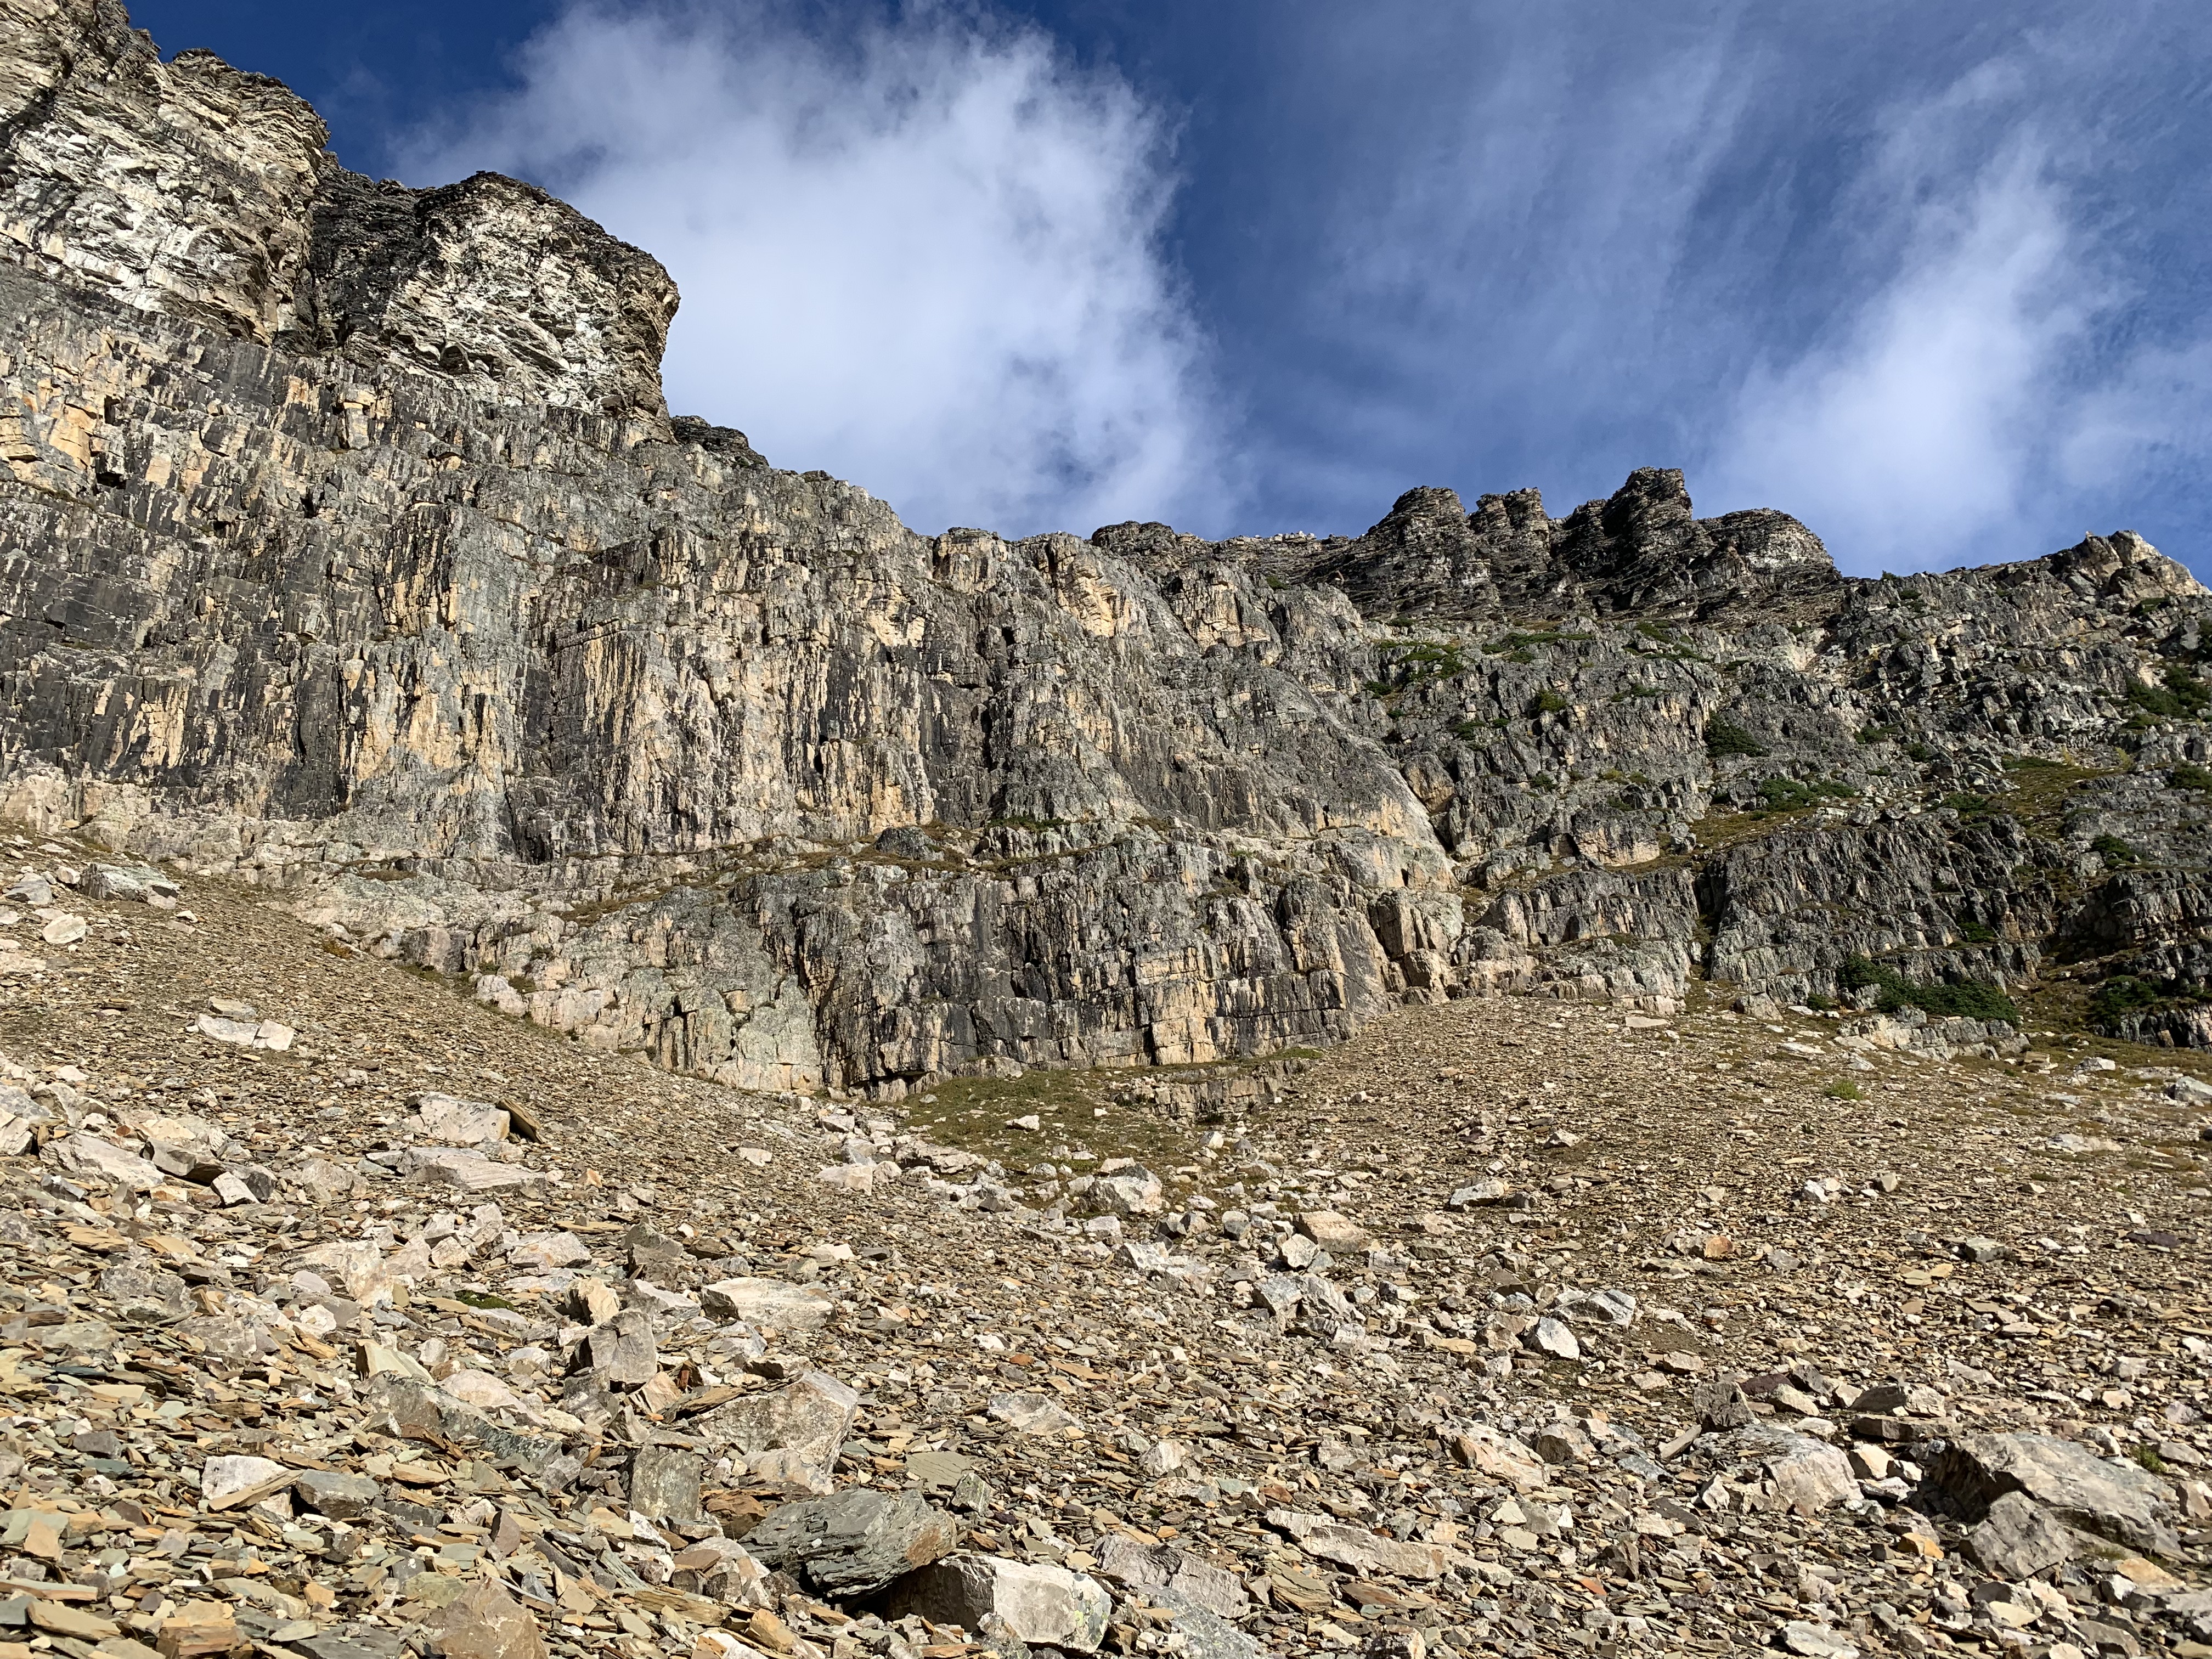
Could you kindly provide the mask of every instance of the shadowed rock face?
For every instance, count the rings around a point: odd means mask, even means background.
[[[419,192],[339,169],[311,111],[276,84],[194,54],[166,66],[112,3],[0,0],[0,811],[266,883],[356,943],[460,975],[512,1012],[735,1084],[882,1087],[978,1066],[1190,1061],[1336,1040],[1400,1000],[1529,985],[1671,1004],[1700,975],[1769,995],[1834,994],[1849,957],[1878,957],[1907,981],[2037,978],[2051,959],[2151,988],[2112,1018],[2197,1042],[2206,889],[2198,660],[2208,596],[2180,568],[2124,532],[2028,564],[1874,582],[1840,579],[1812,532],[1776,512],[1697,520],[1679,472],[1640,470],[1612,497],[1552,520],[1537,495],[1409,491],[1366,536],[1203,541],[1151,524],[1008,542],[979,531],[920,537],[860,488],[769,467],[738,433],[665,415],[657,366],[675,291],[657,264],[531,187],[490,175]]]

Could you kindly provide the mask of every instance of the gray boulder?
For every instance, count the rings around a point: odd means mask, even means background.
[[[1019,1641],[1085,1652],[1096,1651],[1103,1640],[1112,1605],[1108,1591],[1095,1579],[1055,1565],[1024,1563],[994,1556],[963,1556],[939,1561],[899,1580],[891,1589],[887,1612],[894,1617],[915,1613],[935,1624],[957,1624],[974,1634],[988,1618],[1000,1620]]]
[[[2015,1582],[2042,1574],[2071,1559],[2075,1553],[2074,1536],[2021,1492],[2006,1492],[1990,1504],[1986,1517],[1966,1536],[1965,1548],[1970,1558],[1996,1577]]]
[[[1986,1515],[2006,1493],[2018,1492],[2031,1499],[2059,1522],[2154,1556],[2178,1554],[2173,1494],[2162,1480],[2134,1465],[2106,1461],[2077,1443],[2041,1434],[1969,1434],[1952,1442],[1930,1471],[1935,1486],[1970,1515]]]
[[[793,1572],[822,1595],[844,1597],[866,1595],[949,1554],[959,1542],[958,1523],[915,1491],[892,1497],[865,1488],[852,1488],[835,1495],[784,1504],[769,1512],[746,1536],[746,1549],[767,1567]]]
[[[857,1392],[825,1373],[812,1371],[772,1393],[735,1401],[689,1420],[685,1431],[713,1450],[733,1452],[744,1458],[748,1472],[817,1493],[828,1493],[836,1462],[850,1429],[860,1401]]]

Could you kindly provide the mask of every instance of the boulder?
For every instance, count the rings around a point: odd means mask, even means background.
[[[1448,1434],[1445,1443],[1455,1458],[1480,1474],[1508,1483],[1519,1492],[1528,1492],[1550,1484],[1552,1477],[1543,1460],[1522,1442],[1488,1425],[1478,1424]]]
[[[1984,1520],[1968,1534],[1963,1543],[1967,1555],[1995,1577],[2015,1583],[2045,1573],[2074,1557],[2074,1535],[2021,1492],[2008,1492],[1992,1502]]]
[[[959,1543],[958,1523],[915,1491],[891,1496],[857,1486],[830,1496],[784,1504],[771,1511],[746,1535],[746,1548],[769,1569],[791,1571],[821,1595],[842,1597],[865,1596],[949,1554]]]
[[[740,1543],[726,1536],[712,1536],[691,1544],[673,1557],[672,1586],[680,1591],[707,1595],[725,1604],[756,1608],[771,1605],[767,1569]]]
[[[301,1472],[294,1489],[303,1502],[319,1513],[334,1519],[352,1519],[370,1511],[382,1499],[382,1487],[370,1477],[334,1470],[311,1470]]]
[[[859,1403],[858,1393],[825,1373],[811,1370],[777,1391],[735,1401],[687,1420],[686,1433],[718,1453],[726,1450],[743,1457],[750,1472],[821,1494],[830,1492],[835,1462],[849,1432]]]
[[[2039,1433],[1969,1434],[1951,1441],[1931,1470],[1933,1483],[1968,1515],[1985,1515],[2006,1492],[2021,1492],[2065,1524],[2148,1554],[2170,1557],[2179,1553],[2173,1494],[2163,1480],[2135,1465],[2104,1459],[2078,1443]]]
[[[579,1346],[577,1369],[586,1370],[600,1383],[617,1387],[636,1387],[652,1380],[659,1372],[658,1350],[650,1316],[640,1309],[625,1309],[586,1332]]]
[[[1828,1507],[1859,1497],[1859,1487],[1847,1454],[1840,1449],[1803,1434],[1763,1426],[1743,1431],[1734,1445],[1738,1455],[1756,1460],[1775,1485],[1778,1498],[1797,1514],[1809,1516]]]
[[[994,1556],[962,1556],[942,1560],[906,1576],[891,1587],[886,1611],[894,1618],[914,1613],[936,1624],[958,1624],[971,1633],[981,1630],[985,1618],[996,1618],[1020,1641],[1085,1652],[1097,1651],[1103,1638],[1112,1605],[1109,1593],[1097,1580],[1056,1565],[1024,1563]]]
[[[1267,1523],[1293,1538],[1308,1554],[1339,1563],[1357,1571],[1425,1580],[1440,1577],[1449,1564],[1445,1552],[1438,1546],[1400,1540],[1322,1516],[1278,1509],[1267,1511]]]
[[[699,1453],[678,1447],[651,1445],[641,1448],[634,1456],[628,1490],[629,1509],[652,1521],[693,1522],[701,1518],[701,1486],[705,1461]]]
[[[505,1139],[509,1130],[509,1115],[503,1109],[486,1103],[465,1100],[431,1091],[416,1096],[411,1103],[417,1115],[416,1121],[404,1126],[427,1143],[452,1147],[476,1146]]]
[[[1082,1427],[1080,1420],[1064,1409],[1049,1395],[1035,1390],[1005,1393],[990,1398],[987,1407],[989,1417],[1025,1434],[1050,1434]]]
[[[119,1315],[125,1321],[137,1323],[167,1323],[185,1318],[193,1311],[186,1285],[181,1277],[161,1269],[125,1262],[114,1262],[101,1272],[99,1281],[101,1292],[117,1304]]]
[[[1347,1255],[1366,1249],[1371,1242],[1370,1234],[1347,1218],[1336,1212],[1322,1210],[1301,1213],[1295,1223],[1298,1232],[1320,1248],[1335,1255]]]
[[[821,1326],[835,1310],[830,1299],[817,1291],[775,1278],[735,1277],[705,1286],[700,1293],[700,1304],[708,1314],[718,1319],[740,1321],[762,1330],[807,1331]]]
[[[92,1133],[78,1132],[50,1143],[45,1150],[46,1156],[72,1175],[103,1178],[131,1190],[145,1191],[164,1183],[165,1173],[137,1153]]]
[[[1215,1566],[1188,1551],[1169,1544],[1147,1545],[1125,1535],[1111,1533],[1099,1544],[1099,1577],[1146,1592],[1149,1600],[1165,1591],[1225,1618],[1240,1618],[1249,1610],[1249,1596],[1242,1580],[1234,1573]]]
[[[532,1614],[496,1577],[484,1577],[448,1606],[431,1627],[432,1646],[439,1659],[547,1659],[547,1650]]]

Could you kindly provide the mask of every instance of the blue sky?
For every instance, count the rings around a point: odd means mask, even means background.
[[[883,495],[921,530],[973,523],[1012,533],[1155,517],[1205,533],[1361,530],[1413,483],[1477,493],[1537,484],[1557,514],[1647,464],[1684,466],[1701,513],[1774,505],[1807,520],[1850,571],[1905,570],[2038,556],[2093,530],[2132,527],[2205,574],[2212,558],[2212,38],[2196,4],[1943,4],[1308,3],[1308,0],[1023,0],[892,5],[824,0],[481,0],[468,7],[401,0],[349,12],[262,0],[139,0],[132,13],[167,52],[205,45],[313,98],[349,166],[428,185],[486,166],[544,182],[668,263],[685,293],[666,373],[675,407],[743,428],[779,465],[826,468]]]

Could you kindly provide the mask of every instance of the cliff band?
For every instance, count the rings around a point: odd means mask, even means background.
[[[1674,1006],[1701,979],[1753,1001],[2073,985],[2106,1029],[2194,1045],[2209,1042],[2203,626],[2212,595],[2126,532],[2022,564],[1875,581],[1840,578],[1815,534],[1779,512],[1696,519],[1679,472],[1638,471],[1613,497],[1552,519],[1538,496],[1413,489],[1365,536],[1203,542],[1151,524],[1009,542],[980,530],[918,536],[860,487],[770,467],[739,433],[667,415],[658,370],[677,290],[658,264],[533,187],[487,173],[436,191],[373,183],[337,166],[315,113],[279,84],[191,52],[167,64],[112,0],[0,1],[0,815],[264,884],[342,942],[471,978],[476,995],[549,1026],[734,1085],[902,1092],[931,1076],[1025,1067],[1188,1062],[1335,1042],[1400,1000],[1528,987]]]

